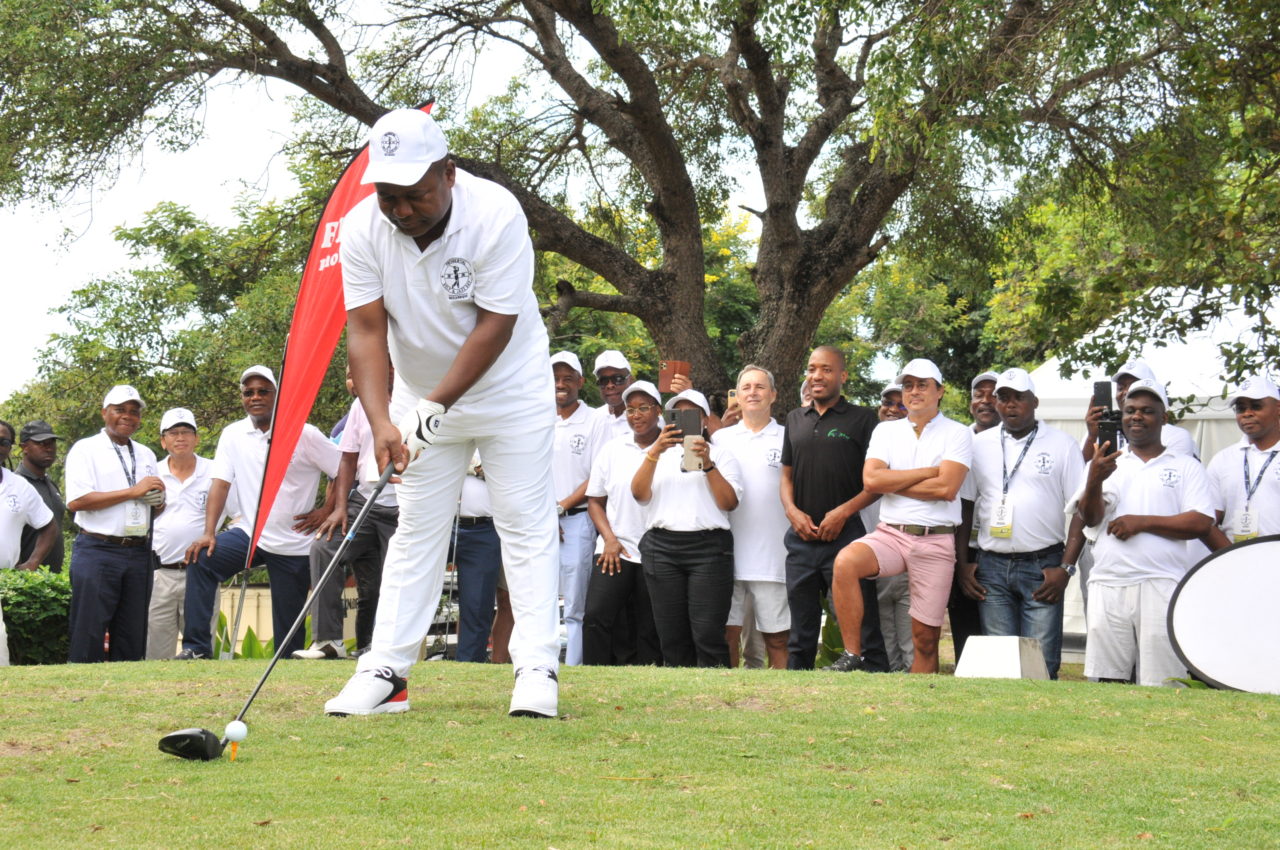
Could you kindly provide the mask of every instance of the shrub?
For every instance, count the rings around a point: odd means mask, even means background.
[[[67,662],[69,650],[69,612],[71,593],[69,577],[64,573],[54,573],[43,567],[36,571],[0,569],[0,602],[7,630],[10,659],[13,664],[60,664]]]

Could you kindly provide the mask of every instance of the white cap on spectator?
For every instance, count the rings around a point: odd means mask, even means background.
[[[565,350],[558,352],[551,357],[551,365],[564,364],[568,366],[581,376],[583,373],[581,363],[577,355],[570,351]]]
[[[1167,396],[1164,387],[1158,381],[1143,379],[1136,381],[1129,386],[1126,396],[1126,401],[1131,398],[1136,394],[1143,393],[1147,393],[1157,397],[1167,409],[1168,403]]]
[[[637,393],[643,393],[660,403],[661,399],[660,393],[656,387],[651,382],[643,380],[639,380],[634,382],[623,391],[622,398],[624,404],[627,403],[630,396]]]
[[[1246,399],[1259,400],[1267,398],[1280,399],[1280,389],[1270,380],[1263,376],[1251,376],[1244,379],[1228,397],[1227,401],[1229,405],[1240,399]]]
[[[882,401],[887,398],[888,394],[895,392],[901,393],[903,388],[900,383],[895,382],[889,384],[882,390],[881,395]]]
[[[1156,382],[1156,377],[1152,369],[1143,361],[1139,359],[1132,359],[1125,362],[1112,376],[1112,381],[1116,382],[1123,376],[1130,376],[1138,380]]]
[[[162,416],[160,424],[160,433],[163,434],[170,429],[177,425],[186,424],[194,430],[197,430],[194,414],[188,409],[179,407],[167,410]]]
[[[605,350],[596,358],[593,371],[597,376],[602,368],[611,368],[618,369],[630,372],[631,368],[627,359],[620,351],[614,350]]]
[[[683,391],[672,397],[666,402],[664,406],[666,410],[674,410],[677,402],[683,400],[692,402],[702,409],[705,414],[709,416],[711,415],[709,404],[705,396],[700,391],[691,388]]]
[[[361,180],[362,185],[377,182],[410,187],[423,177],[431,165],[447,156],[448,146],[443,134],[431,116],[419,109],[395,109],[380,117],[370,131],[368,142],[368,164]]]
[[[971,390],[976,388],[980,383],[985,381],[998,382],[1000,376],[996,372],[990,371],[985,371],[974,378],[971,382]]]
[[[274,386],[279,386],[271,369],[263,365],[255,365],[245,369],[240,378],[240,384],[243,386],[248,379],[255,376],[261,377],[267,380]]]
[[[934,379],[940,386],[943,382],[942,376],[938,367],[931,360],[924,358],[917,358],[910,361],[902,370],[895,380],[897,384],[901,385],[907,377]]]
[[[1005,387],[1017,392],[1036,393],[1034,384],[1029,374],[1026,370],[1018,368],[1011,368],[1000,374],[996,383],[995,392]]]
[[[137,401],[141,409],[146,407],[137,389],[130,385],[115,385],[106,395],[103,401],[102,407],[105,408],[112,405],[120,405],[130,401]]]

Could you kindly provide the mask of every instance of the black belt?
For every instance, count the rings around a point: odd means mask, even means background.
[[[81,529],[80,533],[91,538],[112,544],[124,547],[135,547],[147,545],[147,537],[119,537],[102,534]]]
[[[570,516],[579,514],[583,513],[587,511],[587,506],[580,506],[565,510],[565,516]]]
[[[988,550],[979,550],[984,551],[988,554],[1012,560],[1026,560],[1037,559],[1044,556],[1064,551],[1066,546],[1062,543],[1057,543],[1042,549],[1030,552],[1023,552],[1005,553]]]
[[[950,535],[956,532],[956,526],[927,526],[919,525],[886,523],[887,526],[909,535],[916,536],[943,535],[942,534]]]
[[[493,518],[490,516],[482,516],[478,517],[458,517],[458,524],[463,527],[473,527],[481,525],[488,525],[493,523]]]
[[[184,570],[187,565],[185,562],[176,562],[178,563],[166,564],[162,564],[158,566],[163,569],[167,569]]]

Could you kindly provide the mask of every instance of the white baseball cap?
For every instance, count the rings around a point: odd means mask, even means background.
[[[250,377],[256,376],[264,378],[274,386],[279,386],[271,369],[263,365],[254,365],[244,370],[240,378],[240,384],[243,386]]]
[[[631,368],[627,359],[620,351],[614,350],[607,350],[602,352],[598,356],[595,361],[593,372],[598,375],[601,369],[606,368],[611,368],[623,370],[630,372]]]
[[[981,383],[985,381],[998,382],[1000,377],[999,374],[993,371],[985,371],[974,378],[971,382],[971,390],[975,389]]]
[[[565,350],[558,352],[551,357],[551,365],[564,364],[573,369],[580,377],[583,373],[581,363],[577,355],[570,351]]]
[[[1227,402],[1230,405],[1240,398],[1258,400],[1269,398],[1280,399],[1280,389],[1270,380],[1264,376],[1251,376],[1244,379],[1228,397]]]
[[[674,410],[677,402],[683,400],[689,401],[701,408],[706,415],[711,416],[709,404],[705,396],[700,391],[691,388],[683,391],[672,397],[665,403],[664,408],[667,410]]]
[[[129,401],[137,401],[141,409],[146,407],[137,389],[130,385],[114,385],[106,395],[103,401],[102,407],[105,408],[112,405],[118,405],[123,404]]]
[[[1019,368],[1010,368],[999,375],[996,384],[995,391],[1005,388],[1011,389],[1017,392],[1036,393],[1034,384],[1028,372]]]
[[[1156,377],[1152,369],[1143,360],[1137,359],[1132,359],[1125,362],[1112,376],[1112,381],[1116,382],[1123,376],[1130,376],[1138,380],[1145,381],[1156,382]]]
[[[377,182],[403,186],[413,185],[422,178],[431,165],[447,156],[448,146],[443,133],[430,115],[419,109],[397,109],[384,114],[371,128],[368,141],[368,164],[361,179],[362,185]]]
[[[190,426],[193,430],[197,430],[194,414],[188,409],[179,407],[167,410],[162,416],[160,424],[160,433],[163,434],[177,425],[184,424]]]
[[[882,402],[887,397],[889,393],[896,392],[902,393],[902,388],[901,384],[895,382],[889,384],[882,390],[881,395]]]
[[[934,379],[940,386],[943,382],[942,376],[938,367],[931,360],[924,358],[916,358],[907,363],[895,380],[897,384],[901,385],[907,377]]]
[[[1126,397],[1126,401],[1139,393],[1147,393],[1156,396],[1167,409],[1168,403],[1167,396],[1164,387],[1158,381],[1143,379],[1136,381],[1130,385]]]
[[[623,403],[626,403],[631,395],[638,393],[644,393],[660,403],[661,399],[661,394],[655,385],[648,381],[643,380],[639,380],[634,382],[623,391],[622,396]]]

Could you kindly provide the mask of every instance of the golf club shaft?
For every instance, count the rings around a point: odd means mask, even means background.
[[[234,720],[242,720],[272,671],[282,656],[292,638],[305,621],[308,611],[320,589],[324,586],[340,563],[352,540],[395,471],[393,463],[389,463],[342,541],[326,569],[314,585],[292,626],[282,638],[278,639],[276,651],[269,664]]]
[[[234,649],[238,634],[243,609],[246,597],[249,577],[249,570],[246,568],[242,575],[240,596],[237,605],[233,624],[230,632],[227,636],[227,644],[222,653],[226,655],[228,659],[234,659]]]

